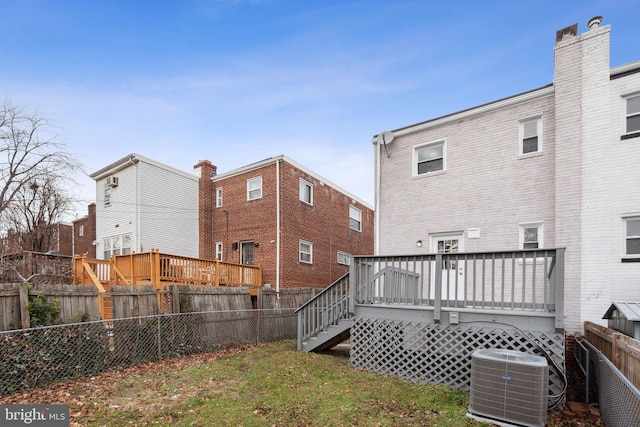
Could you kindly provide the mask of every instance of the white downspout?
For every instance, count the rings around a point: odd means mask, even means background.
[[[381,175],[380,171],[381,161],[381,144],[378,143],[377,138],[373,137],[372,143],[378,148],[374,150],[375,162],[375,178],[374,201],[374,255],[379,255],[380,245],[379,239],[380,225],[380,187]]]
[[[281,231],[280,230],[280,220],[281,216],[280,205],[280,159],[276,160],[276,294],[279,299],[280,274],[280,247],[281,243],[280,238]]]

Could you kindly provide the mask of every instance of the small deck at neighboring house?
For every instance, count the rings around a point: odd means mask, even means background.
[[[78,256],[74,257],[73,284],[95,286],[98,290],[99,294],[98,298],[101,315],[104,320],[113,319],[113,313],[109,292],[112,287],[120,285],[153,285],[158,292],[168,285],[215,286],[233,287],[242,286],[248,287],[251,296],[256,296],[258,288],[262,286],[262,274],[261,267],[179,256],[161,253],[156,248],[148,252],[112,256],[110,260],[98,260]],[[161,313],[165,312],[165,302],[158,293],[158,302]]]
[[[564,367],[564,249],[549,249],[483,253],[457,253],[397,256],[354,256],[350,272],[298,309],[298,349],[302,351],[318,351],[329,348],[350,337],[351,343],[350,361],[354,367],[408,379],[452,386],[468,391],[471,355],[476,348],[502,348],[533,353],[549,352],[559,365]],[[551,390],[562,390],[562,377],[552,374]]]

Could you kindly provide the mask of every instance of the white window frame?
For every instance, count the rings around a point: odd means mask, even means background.
[[[314,191],[313,184],[301,178],[300,177],[299,184],[299,200],[307,204],[313,205],[313,193]],[[307,195],[308,197],[309,200],[307,200]],[[304,190],[309,190],[307,191]]]
[[[519,120],[518,125],[518,152],[519,156],[530,156],[543,151],[543,119],[542,114],[537,114],[537,115],[526,117]],[[537,150],[525,153],[524,150],[525,128],[525,123],[529,123],[535,120],[536,123]]]
[[[338,264],[350,266],[351,262],[352,255],[350,253],[342,251],[337,251],[337,262]]]
[[[447,142],[446,138],[428,142],[413,146],[413,155],[412,159],[413,165],[413,176],[416,177],[428,176],[441,173],[447,170]],[[420,173],[419,172],[419,164],[424,162],[419,162],[419,153],[427,148],[432,148],[438,146],[442,146],[442,153],[441,157],[434,157],[429,160],[424,161],[432,161],[437,159],[442,158],[442,169]]]
[[[640,93],[635,93],[623,97],[624,101],[624,116],[623,131],[623,135],[631,135],[636,136],[634,135],[640,134],[640,128],[635,130],[628,130],[628,119],[631,117],[640,117],[640,111],[631,113],[629,113],[629,101],[633,99],[637,99],[640,103]]]
[[[223,207],[223,188],[216,188],[216,208],[220,208]]]
[[[247,201],[262,199],[262,176],[258,176],[247,180]]]
[[[623,235],[622,250],[624,259],[640,259],[640,254],[629,254],[627,251],[627,244],[629,239],[640,239],[640,234],[630,234],[629,228],[628,226],[630,221],[640,221],[640,214],[623,216]]]
[[[108,260],[113,255],[125,255],[131,253],[131,233],[124,234],[105,237],[103,240],[104,247],[103,250],[103,259]]]
[[[299,240],[299,262],[309,264],[313,264],[313,244],[310,242]]]
[[[222,261],[223,253],[223,243],[221,242],[216,242],[215,245],[215,257],[218,261]]]
[[[358,232],[362,232],[362,210],[359,209],[352,205],[349,205],[349,228]]]
[[[523,223],[519,224],[519,247],[521,250],[528,249],[544,249],[544,224],[541,220],[536,222],[531,222]],[[525,241],[525,229],[529,228],[537,228],[537,248],[525,248],[525,243],[532,243]]]

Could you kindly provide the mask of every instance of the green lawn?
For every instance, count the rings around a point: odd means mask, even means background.
[[[485,425],[466,417],[469,395],[446,387],[420,384],[350,368],[346,356],[297,352],[294,340],[280,342],[213,353],[177,358],[106,373],[87,379],[66,382],[1,398],[0,403],[70,403],[71,426],[235,426],[437,426],[448,427]]]

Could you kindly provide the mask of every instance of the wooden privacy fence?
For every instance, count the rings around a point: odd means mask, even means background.
[[[230,288],[205,286],[167,285],[157,291],[153,285],[119,285],[106,293],[112,302],[112,319],[151,316],[161,314],[159,299],[165,307],[165,313],[176,313],[222,311],[249,310],[254,308],[269,309],[295,309],[311,298],[318,289],[310,288],[282,289],[277,293],[272,289],[259,287],[256,308],[247,287],[234,287]],[[33,284],[30,291],[31,296],[43,294],[48,302],[58,301],[59,314],[53,323],[73,323],[83,320],[103,320],[99,307],[100,292],[95,287],[64,284]],[[30,327],[29,312],[25,309],[28,299],[27,286],[16,283],[0,283],[0,331]]]
[[[636,388],[640,389],[640,341],[609,328],[587,321],[584,324],[585,337],[589,342],[606,356],[615,366]]]
[[[74,257],[73,284],[95,286],[98,291],[98,299],[99,309],[103,319],[113,318],[114,305],[110,293],[113,286],[152,286],[156,293],[160,313],[170,313],[170,309],[165,305],[167,301],[161,297],[160,293],[166,285],[178,285],[220,287],[248,287],[250,296],[257,296],[258,290],[262,285],[262,272],[260,266],[227,263],[216,260],[207,260],[160,253],[156,248],[148,252],[113,256],[107,261],[90,259],[78,256]]]

